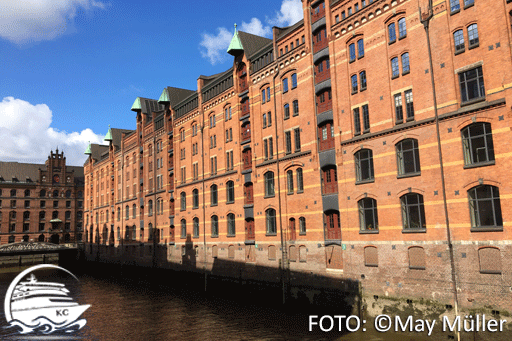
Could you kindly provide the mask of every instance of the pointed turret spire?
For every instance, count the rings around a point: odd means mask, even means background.
[[[110,126],[109,124],[109,128],[107,133],[104,139],[104,141],[112,141],[112,131],[110,127]]]
[[[158,103],[165,104],[170,103],[169,95],[167,89],[164,89],[158,101]]]
[[[90,155],[92,154],[91,149],[91,145],[89,140],[89,144],[85,152],[83,153],[86,155]]]
[[[132,106],[131,110],[134,111],[142,111],[140,96],[139,98],[138,96]]]
[[[242,51],[244,50],[240,38],[238,34],[236,22],[235,25],[235,29],[233,37],[227,50],[227,54],[228,53],[234,56],[240,52],[238,51]]]

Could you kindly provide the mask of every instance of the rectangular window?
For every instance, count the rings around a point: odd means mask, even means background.
[[[295,73],[291,75],[292,85],[292,89],[297,87],[297,74]]]
[[[265,89],[263,89],[262,92],[262,104],[264,104],[266,99],[265,93]]]
[[[294,129],[295,145],[295,152],[300,152],[301,148],[300,135],[300,128],[296,128]]]
[[[393,23],[388,26],[389,42],[390,43],[392,43],[396,41],[396,34],[395,23]]]
[[[353,94],[357,93],[358,89],[358,83],[357,85],[358,80],[357,79],[357,75],[352,75],[351,77],[352,93]]]
[[[268,141],[266,139],[262,142],[264,142],[264,160],[268,160]]]
[[[342,20],[346,18],[346,14],[345,11],[342,11]]]
[[[399,76],[399,66],[398,57],[396,57],[391,60],[392,74],[392,78],[395,78]]]
[[[267,126],[267,115],[265,112],[263,115],[263,123],[262,128],[266,128]]]
[[[395,96],[394,94],[395,109],[396,119],[396,123],[401,123],[403,122],[403,118],[402,99],[402,95],[400,94],[396,94]]]
[[[450,8],[451,12],[459,11],[460,9],[460,0],[450,0]]]
[[[459,74],[459,79],[461,94],[462,103],[468,102],[485,98],[484,80],[483,79],[482,68],[480,65],[479,67],[460,73]]]
[[[285,80],[284,78],[282,82],[283,84],[283,93],[286,93],[288,90],[288,80],[286,77]]]
[[[270,92],[270,88],[268,86],[267,89],[267,102],[271,101],[270,100],[270,96],[271,96]]]
[[[292,150],[291,133],[292,132],[289,131],[285,132],[286,148],[286,154],[290,154]]]
[[[414,115],[413,98],[412,90],[408,90],[404,92],[406,103],[406,108],[407,118],[408,120],[413,119],[414,119]]]
[[[361,132],[360,116],[359,112],[359,108],[355,108],[354,110],[353,108],[354,124],[354,133],[355,135],[359,135]]]
[[[267,140],[269,140],[269,158],[272,159],[273,159],[273,138],[271,137]]]
[[[362,106],[363,122],[363,128],[365,133],[369,132],[370,130],[370,125],[369,114],[368,105],[364,105]]]
[[[299,113],[299,107],[298,100],[294,100],[293,103],[293,116],[297,116]]]
[[[363,71],[359,73],[360,77],[360,89],[361,91],[365,90],[367,86],[366,77],[366,73],[367,72]]]
[[[355,44],[353,43],[349,45],[349,62],[353,62],[356,58]]]
[[[363,39],[361,39],[357,42],[358,46],[358,58],[362,58],[364,55],[364,43]]]
[[[267,117],[267,121],[268,125],[266,126],[270,127],[272,124],[272,117],[271,112],[268,112]]]
[[[185,167],[182,167],[181,170],[181,183],[185,183],[186,179],[186,174]]]
[[[290,115],[290,110],[289,105],[288,103],[284,105],[284,119],[289,119]]]

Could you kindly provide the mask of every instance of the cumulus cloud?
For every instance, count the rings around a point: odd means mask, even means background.
[[[81,8],[87,10],[94,8],[106,9],[107,4],[93,0],[39,0],[35,1],[3,0],[0,9],[0,37],[15,43],[20,44],[54,39],[62,35],[73,26],[73,21],[77,12]]]
[[[80,166],[85,162],[86,157],[83,153],[89,142],[103,144],[103,136],[96,134],[88,128],[79,132],[70,132],[60,131],[52,127],[52,112],[46,104],[38,104],[34,105],[26,101],[6,96],[0,104],[0,139],[1,143],[0,154],[0,161],[12,161],[41,163],[45,161],[51,150],[58,148],[64,152],[68,164]]]
[[[259,19],[254,17],[247,23],[243,21],[238,29],[245,32],[264,37],[272,38],[272,26],[278,26],[283,27],[291,25],[299,21],[303,18],[302,4],[301,0],[284,0],[281,4],[280,10],[275,12],[274,15],[265,19],[265,24]],[[228,29],[224,27],[219,27],[216,34],[206,33],[202,33],[202,39],[200,43],[200,50],[202,57],[209,59],[210,63],[213,65],[229,60],[228,56],[226,52],[233,35],[233,29]]]

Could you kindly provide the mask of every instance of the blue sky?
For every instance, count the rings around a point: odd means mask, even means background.
[[[158,99],[164,87],[173,86],[196,90],[198,75],[211,75],[225,70],[232,65],[232,58],[225,52],[233,33],[235,21],[241,31],[271,37],[271,26],[288,26],[303,18],[301,0],[220,1],[157,1],[35,0],[29,1],[3,0],[0,9],[0,115],[0,161],[43,162],[52,148],[64,150],[69,164],[82,165],[86,158],[83,153],[89,140],[100,144],[109,124],[117,128],[134,129],[135,113],[129,110],[137,96]]]

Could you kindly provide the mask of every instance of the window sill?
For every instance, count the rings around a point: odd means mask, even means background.
[[[211,238],[217,238],[220,236],[216,235],[211,235]]]
[[[452,15],[456,14],[460,12],[460,9],[458,9],[456,10],[451,12],[450,15]]]
[[[274,195],[266,195],[265,194],[264,199],[271,198],[275,197],[275,193]]]
[[[192,209],[195,209],[193,210],[200,208],[198,207],[192,207]]]
[[[467,165],[464,166],[464,169],[468,169],[482,167],[493,165],[495,165],[495,160],[491,161],[489,161],[485,162],[475,163]]]
[[[369,180],[365,180],[357,181],[354,183],[357,185],[370,183],[374,183],[375,181],[375,179],[367,179]]]
[[[227,201],[226,203],[227,205],[230,204],[234,204],[234,201]]]
[[[461,49],[457,51],[455,51],[454,55],[458,55],[465,52],[465,48],[463,49]]]
[[[485,101],[485,96],[477,98],[464,102],[461,103],[461,107],[471,105],[480,102]]]
[[[294,113],[292,116],[294,117],[299,115],[299,113]]]
[[[469,8],[474,6],[474,2],[470,4],[469,4],[464,7],[464,11],[465,10]]]
[[[362,92],[366,90],[368,88],[366,87],[362,88],[358,91]]]
[[[501,271],[493,270],[480,270],[480,273],[483,274],[499,274],[503,273]]]
[[[297,86],[294,86],[290,89],[293,90],[297,88]]]
[[[398,76],[400,75],[395,75],[391,77],[392,80],[400,77]]]
[[[474,43],[476,44],[470,45],[468,46],[468,50],[469,50],[479,47],[479,43]]]
[[[402,76],[406,75],[410,73],[410,70],[407,71],[402,73]]]
[[[401,40],[407,37],[407,34],[404,35],[399,37],[398,39]]]
[[[302,151],[299,149],[297,150],[296,151],[295,149],[294,154],[296,153],[300,153]]]
[[[356,59],[355,58],[350,60],[349,59],[349,63],[351,63],[355,62]]]
[[[370,132],[370,129],[365,129],[364,131],[363,129],[363,134],[366,134]]]
[[[379,232],[379,230],[361,230],[360,229],[359,234],[378,234]]]
[[[409,266],[409,269],[418,270],[426,270],[426,267],[420,266]]]
[[[470,232],[502,232],[503,230],[503,226],[485,226],[481,227],[471,227]]]
[[[404,229],[403,228],[402,233],[426,233],[426,228],[416,228],[414,229],[410,228],[408,229]]]
[[[266,233],[265,236],[277,236],[277,233]]]
[[[236,234],[227,234],[226,237],[231,238],[236,237]]]
[[[299,236],[306,236],[306,232],[301,232],[300,231]]]
[[[297,194],[301,194],[305,192],[302,190],[299,191],[298,189]]]
[[[285,115],[284,120],[288,120],[290,117],[291,116],[286,116]]]
[[[210,207],[214,207],[218,206],[218,204],[211,204]]]
[[[415,173],[411,173],[401,174],[397,175],[397,179],[406,178],[412,177],[421,176],[421,172],[413,172]]]
[[[388,42],[388,45],[394,44],[396,42],[396,38],[395,40],[391,41]]]

